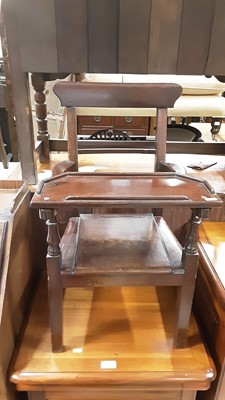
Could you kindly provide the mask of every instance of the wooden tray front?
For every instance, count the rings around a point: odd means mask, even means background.
[[[137,204],[157,207],[172,206],[170,205],[204,208],[208,208],[221,206],[222,202],[213,189],[207,182],[199,179],[172,173],[134,174],[96,174],[66,173],[43,181],[32,200],[31,205],[37,208],[66,207],[87,205],[88,206],[125,206],[130,205],[137,206]]]

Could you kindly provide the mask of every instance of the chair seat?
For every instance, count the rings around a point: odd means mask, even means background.
[[[149,283],[151,285],[153,273],[155,281],[157,275],[160,280],[163,274],[183,274],[184,271],[181,265],[181,260],[182,248],[172,233],[162,217],[155,217],[151,214],[119,215],[82,215],[79,217],[70,219],[61,242],[62,257],[63,261],[62,270],[62,275],[68,274],[75,278],[79,286],[79,279],[83,285],[85,278],[91,286],[109,282],[110,286],[114,285],[118,285],[118,276],[123,275],[120,284],[128,286],[132,284],[140,285]],[[162,281],[162,285],[167,285],[168,283]],[[74,247],[76,256],[74,256]],[[143,282],[143,275],[145,278]]]

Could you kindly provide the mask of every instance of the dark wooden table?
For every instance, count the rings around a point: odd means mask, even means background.
[[[223,76],[225,69],[224,45],[225,41],[225,4],[223,0],[106,0],[75,0],[50,0],[46,1],[24,0],[3,0],[2,8],[5,26],[2,36],[7,38],[7,42],[14,96],[16,118],[23,177],[32,183],[36,182],[36,167],[34,161],[34,151],[33,132],[27,76],[28,71],[33,73],[33,83],[36,94],[36,106],[39,124],[38,137],[42,144],[41,154],[43,162],[48,160],[49,148],[44,89],[46,80],[72,73],[92,72],[121,73],[141,73],[210,75]]]

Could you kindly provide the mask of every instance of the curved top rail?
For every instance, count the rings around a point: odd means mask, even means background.
[[[53,90],[60,100],[62,106],[73,107],[106,107],[139,108],[169,108],[173,107],[175,102],[180,96],[182,92],[182,88],[180,85],[171,83],[147,83],[142,84],[130,83],[94,83],[60,82],[55,84]]]

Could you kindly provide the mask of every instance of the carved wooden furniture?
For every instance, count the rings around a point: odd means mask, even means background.
[[[69,400],[78,398],[82,400],[95,399],[103,400],[107,399],[156,400],[195,400],[196,391],[206,391],[215,376],[215,371],[211,360],[206,352],[196,323],[192,315],[190,325],[190,333],[187,347],[181,351],[173,348],[173,333],[175,314],[175,298],[173,288],[133,287],[94,288],[88,290],[84,288],[72,288],[66,291],[63,307],[64,315],[64,330],[66,346],[65,353],[51,354],[51,336],[48,322],[47,289],[43,284],[39,290],[16,356],[10,370],[10,380],[15,384],[18,391],[27,391],[31,400]]]
[[[52,347],[54,352],[63,351],[62,334],[63,323],[62,316],[63,288],[74,286],[136,286],[144,285],[167,286],[179,286],[175,335],[175,343],[177,347],[185,347],[198,262],[197,241],[197,230],[202,218],[207,217],[208,208],[218,206],[222,203],[216,196],[211,188],[203,181],[170,173],[163,173],[132,175],[66,173],[44,181],[40,189],[34,196],[31,203],[33,207],[39,208],[41,218],[45,220],[48,228],[48,237],[47,268],[48,276],[50,311],[50,321],[52,336]],[[65,211],[72,208],[91,207],[118,208],[130,207],[134,208],[142,206],[152,208],[164,208],[171,205],[179,207],[188,207],[193,209],[189,233],[183,250],[161,217],[154,217],[150,215],[117,216],[107,215],[86,215],[70,219],[67,228],[61,241],[58,233],[57,210],[61,209]]]
[[[195,302],[195,310],[202,327],[203,332],[217,369],[217,378],[208,392],[202,393],[198,400],[212,400],[210,399],[220,400],[224,399],[225,393],[225,303],[225,277],[224,270],[225,226],[225,222],[204,222],[200,228],[199,237],[199,243],[200,263],[196,287]]]
[[[207,182],[172,173],[134,174],[88,174],[72,172],[54,176],[44,181],[32,199],[31,205],[40,209],[40,217],[45,220],[48,228],[47,243],[48,241],[47,267],[49,287],[50,321],[52,336],[52,348],[55,353],[63,350],[62,331],[63,326],[62,315],[63,288],[71,286],[107,286],[146,285],[179,286],[175,335],[175,345],[183,348],[186,344],[187,334],[198,262],[197,245],[197,230],[202,218],[206,218],[210,208],[220,206],[222,202]],[[181,92],[180,86],[175,84],[87,84],[66,82],[55,84],[54,91],[59,97],[63,106],[67,106],[69,169],[74,162],[74,170],[78,170],[78,159],[76,127],[76,110],[77,106],[124,107],[155,107],[157,111],[157,128],[152,150],[155,154],[155,171],[170,171],[169,166],[165,163],[166,145],[167,108],[172,105]],[[113,207],[123,209],[129,207],[135,208],[142,207],[159,210],[172,205],[179,207],[187,207],[192,209],[192,216],[189,233],[183,251],[163,220],[150,214],[144,215],[117,216],[89,215],[69,220],[67,228],[60,244],[57,222],[57,212],[60,208],[66,217],[67,210],[84,207],[109,209]]]

